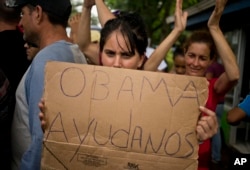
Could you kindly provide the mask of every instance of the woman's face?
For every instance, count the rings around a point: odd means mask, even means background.
[[[138,69],[142,64],[144,57],[145,56],[140,56],[137,50],[135,50],[135,54],[133,55],[130,53],[131,49],[129,49],[129,47],[127,39],[123,37],[121,33],[117,31],[112,32],[110,35],[107,39],[102,52],[101,53],[101,58],[103,66],[106,66],[119,68],[134,69]]]
[[[210,50],[207,44],[195,42],[196,43],[192,43],[186,50],[185,55],[186,71],[186,75],[197,76],[201,77],[205,76],[205,73],[208,67],[211,63],[210,54]]]

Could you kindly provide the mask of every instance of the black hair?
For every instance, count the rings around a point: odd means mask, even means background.
[[[139,14],[134,12],[123,12],[123,13],[117,16],[117,18],[112,19],[106,22],[102,30],[101,29],[100,47],[100,51],[102,51],[106,42],[106,41],[110,34],[116,30],[118,30],[122,33],[123,37],[128,39],[128,43],[127,45],[129,50],[131,50],[130,53],[134,55],[135,53],[135,48],[141,56],[145,54],[148,43],[148,39],[143,20]]]
[[[175,57],[178,56],[183,56],[184,58],[184,52],[182,47],[177,46],[174,51],[173,54],[173,59],[177,58]]]

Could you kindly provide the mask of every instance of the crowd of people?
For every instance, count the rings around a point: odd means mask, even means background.
[[[188,13],[182,10],[182,0],[176,0],[174,28],[153,52],[149,58],[145,55],[148,44],[148,37],[142,17],[137,12],[128,12],[112,13],[102,0],[83,0],[82,13],[70,18],[72,6],[70,0],[55,0],[51,1],[35,0],[16,0],[15,4],[11,4],[6,0],[0,0],[0,28],[1,48],[7,56],[1,58],[0,67],[0,127],[1,132],[0,147],[0,158],[1,164],[6,170],[10,169],[15,170],[19,169],[26,170],[40,169],[43,140],[43,134],[47,124],[44,112],[46,105],[42,97],[44,88],[44,76],[46,62],[51,60],[85,64],[92,64],[118,68],[152,71],[159,71],[158,67],[178,38],[186,28]],[[209,169],[211,159],[221,160],[212,156],[213,146],[211,139],[219,134],[219,118],[215,108],[223,103],[224,95],[237,84],[240,74],[235,55],[227,42],[219,25],[227,0],[217,0],[214,9],[207,23],[207,29],[194,31],[180,49],[176,50],[174,60],[174,69],[171,73],[189,76],[205,77],[211,69],[210,67],[215,58],[219,57],[223,65],[223,71],[217,76],[213,75],[207,78],[209,85],[208,89],[209,93],[208,99],[205,107],[199,107],[201,114],[196,126],[197,139],[200,143],[199,147],[198,170]],[[233,124],[237,123],[250,115],[249,97],[228,113],[228,123]],[[91,9],[96,4],[98,15],[102,28],[99,40],[91,40],[90,22],[91,18]],[[66,28],[69,24],[72,28],[71,37],[67,35]]]
[[[20,17],[20,10],[12,8],[7,8],[5,0],[0,0],[0,48],[2,53],[0,60],[1,79],[0,93],[0,135],[1,133],[0,142],[0,162],[1,168],[6,169],[10,169],[11,155],[11,124],[14,110],[15,106],[15,93],[18,85],[24,73],[28,67],[31,61],[27,60],[26,52],[24,46],[25,40],[24,42],[22,31],[18,25]]]

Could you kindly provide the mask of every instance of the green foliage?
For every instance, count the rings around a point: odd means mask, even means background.
[[[169,33],[171,29],[170,25],[167,25],[166,20],[167,17],[174,14],[175,6],[175,0],[104,0],[110,9],[118,9],[122,11],[135,11],[141,14],[145,22],[146,28],[148,35],[151,40],[151,46],[155,46],[161,42]],[[203,0],[183,0],[183,9],[185,9]],[[74,4],[72,0],[73,6],[72,15],[78,12],[76,8],[82,5],[82,2],[74,1],[75,3]],[[182,43],[183,39],[185,39],[185,34],[184,34],[178,39],[180,40],[176,43],[178,44]],[[95,25],[96,25],[98,21],[97,18],[91,18],[91,23]]]
[[[118,9],[122,11],[135,11],[139,13],[140,13],[144,20],[145,21],[146,29],[151,40],[151,45],[153,46],[160,43],[168,34],[171,30],[170,25],[167,25],[166,20],[167,16],[173,15],[174,14],[175,6],[175,0],[124,0],[120,1],[116,0],[106,0],[105,3],[112,9]],[[202,0],[183,0],[183,9],[184,9],[193,5],[201,1]]]

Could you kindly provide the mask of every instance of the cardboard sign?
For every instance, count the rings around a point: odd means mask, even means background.
[[[44,145],[42,161],[42,169],[51,170],[73,170],[78,169],[116,170],[127,169],[140,170],[181,169],[197,169],[198,147],[198,143],[195,130],[198,118],[200,114],[198,107],[205,104],[208,96],[208,84],[205,78],[177,75],[158,72],[153,72],[123,69],[59,62],[48,62],[46,66],[44,99],[45,97],[46,115],[48,125],[44,137]]]

